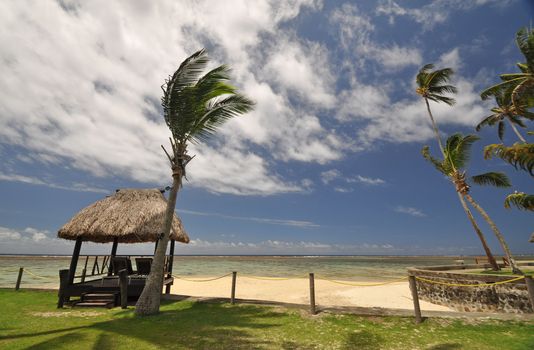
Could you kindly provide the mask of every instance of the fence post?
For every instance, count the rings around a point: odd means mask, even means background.
[[[309,277],[310,293],[310,312],[313,316],[314,315],[316,314],[315,295],[314,274],[315,273],[309,273]]]
[[[86,275],[86,271],[85,267],[82,271],[81,279],[81,283],[84,283],[85,281]]]
[[[59,286],[58,297],[58,301],[57,308],[62,308],[64,304],[65,300],[65,289],[67,288],[68,284],[69,274],[69,270],[67,269],[62,269],[64,270],[59,270],[60,288]]]
[[[119,275],[120,295],[121,309],[126,309],[127,307],[128,295],[128,282],[127,277],[128,271],[125,269],[119,271]]]
[[[25,268],[21,267],[19,269],[16,285],[15,289],[17,292],[20,288],[21,281],[24,269]]]
[[[415,323],[418,324],[422,322],[421,312],[420,307],[417,289],[417,285],[415,276],[411,275],[409,277],[409,284],[411,292],[414,305],[415,319]]]
[[[529,297],[533,311],[534,313],[534,282],[531,276],[525,276],[525,282],[526,284]]]
[[[235,297],[236,281],[236,277],[237,273],[238,272],[234,271],[232,273],[232,279],[231,296],[231,304],[235,304]]]

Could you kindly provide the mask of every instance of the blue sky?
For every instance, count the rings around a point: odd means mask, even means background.
[[[436,151],[424,104],[414,93],[414,77],[423,63],[455,68],[454,84],[460,89],[455,107],[431,105],[444,136],[456,132],[470,133],[492,105],[480,100],[479,91],[497,81],[499,73],[513,71],[521,56],[513,41],[516,30],[531,23],[534,5],[528,0],[404,1],[350,2],[299,0],[289,2],[259,1],[198,2],[65,1],[3,2],[0,7],[2,73],[0,83],[0,253],[70,254],[73,243],[55,238],[58,229],[79,210],[119,188],[162,187],[170,183],[170,171],[160,148],[169,135],[159,110],[160,86],[186,56],[205,46],[214,66],[225,62],[233,68],[234,81],[241,91],[257,102],[256,111],[227,123],[210,143],[190,148],[196,156],[188,171],[188,181],[179,195],[177,209],[193,242],[179,247],[179,254],[481,254],[482,250],[450,183],[421,158],[420,149],[426,144]],[[511,189],[472,188],[472,195],[492,215],[515,253],[534,253],[534,244],[527,243],[534,226],[532,214],[503,208],[503,198],[513,190],[531,191],[532,179],[499,160],[483,161],[482,146],[498,142],[495,129],[481,131],[468,172],[474,174],[493,170],[506,171],[515,186]],[[502,253],[487,225],[478,219],[495,253]],[[151,246],[123,246],[122,252],[151,252]],[[85,252],[108,252],[107,245],[87,245]],[[516,142],[509,129],[504,142]]]

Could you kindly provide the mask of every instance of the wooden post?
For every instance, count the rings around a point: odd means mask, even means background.
[[[68,286],[69,282],[68,284],[70,274],[70,270],[62,269],[64,270],[59,270],[60,288],[59,286],[58,297],[58,301],[57,308],[62,308],[64,304],[65,298],[65,290]]]
[[[531,276],[525,276],[525,282],[526,284],[529,297],[533,311],[534,313],[534,282]]]
[[[73,284],[77,265],[82,243],[82,238],[80,237],[76,239],[76,241],[73,253],[69,270],[69,274],[68,283],[69,285]]]
[[[232,279],[231,296],[231,304],[235,304],[235,299],[236,281],[236,277],[237,273],[238,272],[234,271],[232,273]]]
[[[175,245],[175,240],[171,240],[170,243],[170,249],[169,254],[170,254],[167,267],[167,272],[170,278],[171,277],[172,277],[173,264]],[[166,289],[165,292],[167,295],[170,294],[172,283],[171,281],[171,283],[166,285]]]
[[[18,291],[20,288],[21,281],[24,269],[25,268],[21,267],[20,266],[17,279],[16,284],[15,290]]]
[[[85,282],[86,274],[86,269],[85,267],[82,271],[81,279],[81,283],[84,283]]]
[[[314,315],[316,314],[315,295],[314,276],[314,273],[309,273],[309,277],[310,293],[310,312],[313,316]]]
[[[89,259],[89,255],[87,255],[85,261],[84,265],[84,269],[87,269],[88,259]]]
[[[92,271],[92,275],[95,275],[95,269],[98,272],[97,268],[98,264],[98,255],[95,255],[95,258],[93,264]]]
[[[119,271],[120,296],[121,307],[122,309],[126,309],[127,307],[128,295],[128,280],[127,275],[128,277],[128,271],[125,269]]]
[[[420,307],[417,289],[417,285],[415,276],[411,275],[409,277],[409,284],[411,292],[414,305],[415,319],[415,323],[418,324],[422,322],[421,312]]]
[[[110,257],[109,261],[108,276],[111,276],[113,273],[114,268],[113,263],[113,259],[116,255],[118,243],[118,237],[115,237],[113,241],[113,243]]]

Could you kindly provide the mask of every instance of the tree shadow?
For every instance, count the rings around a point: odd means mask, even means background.
[[[380,349],[383,341],[383,337],[365,330],[363,330],[350,334],[347,338],[343,346],[343,349],[359,349],[363,350],[368,349]]]
[[[168,310],[164,307],[162,312],[158,315],[145,317],[134,317],[132,310],[116,313],[112,321],[96,322],[88,326],[57,328],[41,332],[12,334],[0,337],[0,341],[52,335],[57,335],[48,340],[36,339],[39,343],[33,343],[28,349],[53,349],[75,347],[80,346],[80,340],[84,338],[84,342],[91,341],[87,338],[95,339],[92,344],[92,349],[110,349],[114,348],[127,338],[134,338],[145,344],[150,344],[159,348],[187,348],[214,349],[229,348],[233,349],[272,348],[274,344],[260,339],[250,332],[255,329],[265,329],[279,326],[278,322],[273,322],[273,318],[280,317],[280,313],[263,308],[252,306],[245,306],[229,307],[219,303],[194,303],[187,307],[176,310]],[[177,302],[165,302],[163,306],[171,304]]]

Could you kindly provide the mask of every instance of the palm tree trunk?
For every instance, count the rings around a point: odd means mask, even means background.
[[[509,118],[508,121],[516,135],[517,135],[521,142],[526,143],[528,142],[524,139],[524,138],[520,133],[514,124]]]
[[[163,284],[164,272],[164,262],[168,243],[170,238],[170,234],[177,196],[182,180],[182,173],[181,168],[173,170],[173,185],[170,192],[166,210],[163,231],[154,256],[149,276],[147,278],[146,283],[141,295],[136,303],[135,314],[139,316],[153,315],[159,313],[160,302]]]
[[[481,242],[489,262],[492,267],[493,271],[499,271],[500,269],[493,255],[481,230],[475,220],[462,195],[457,192],[459,199],[466,214]]]
[[[440,149],[444,157],[445,157],[444,147],[443,147],[439,133],[439,131],[436,123],[433,117],[429,104],[428,100],[425,96],[425,101],[427,108],[428,113],[431,121],[432,127]]]
[[[524,274],[517,266],[509,248],[503,236],[499,230],[496,225],[482,207],[476,202],[474,200],[468,193],[465,197],[474,208],[481,214],[492,229],[500,243],[503,250],[511,266],[513,274]]]

